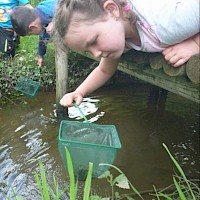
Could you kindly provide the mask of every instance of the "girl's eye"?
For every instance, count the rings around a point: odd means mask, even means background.
[[[94,40],[93,42],[92,40],[91,46],[96,44],[96,40]]]
[[[92,46],[97,44],[97,41],[98,37],[95,38],[95,39],[91,41],[90,45]]]

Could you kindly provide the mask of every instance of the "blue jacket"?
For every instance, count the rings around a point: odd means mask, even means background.
[[[49,35],[46,31],[46,29],[45,29],[52,20],[54,16],[55,13],[57,0],[45,0],[38,4],[38,5],[34,10],[36,14],[40,17],[43,28],[44,26],[44,31],[39,35],[38,50],[38,55],[43,56],[46,54],[47,42],[43,42],[46,41],[49,39]]]
[[[0,27],[4,28],[8,28],[12,29],[12,23],[11,25],[10,15],[13,9],[20,4],[23,5],[25,5],[29,3],[29,1],[27,0],[1,0],[0,3]]]

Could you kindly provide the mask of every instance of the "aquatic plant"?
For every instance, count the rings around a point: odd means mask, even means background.
[[[141,199],[145,199],[141,196],[146,192],[139,192],[132,184],[121,170],[115,166],[104,163],[99,164],[101,165],[106,165],[110,167],[115,169],[119,174],[119,175],[115,177],[108,171],[107,171],[99,177],[100,179],[105,178],[111,187],[112,193],[110,197],[103,197],[96,195],[91,194],[92,179],[92,175],[93,163],[89,163],[88,171],[85,183],[84,189],[83,200],[118,200],[123,199],[134,200],[135,195]],[[198,185],[193,182],[188,180],[182,169],[178,163],[174,158],[165,144],[163,144],[163,148],[164,147],[179,173],[172,176],[173,184],[159,191],[153,186],[154,191],[152,189],[153,195],[149,191],[148,193],[158,200],[164,199],[169,200],[200,200],[200,189]],[[65,192],[69,190],[69,196],[70,200],[77,200],[78,184],[78,178],[76,182],[74,174],[72,161],[70,153],[68,149],[66,148],[67,165],[69,177],[69,189],[67,185],[66,188],[62,190],[60,190],[57,182],[55,176],[53,176],[54,189],[50,187],[47,181],[44,168],[42,162],[38,161],[40,169],[40,175],[35,171],[35,175],[37,183],[41,196],[41,200],[48,200],[52,199],[55,200],[59,200]],[[118,187],[122,189],[131,190],[129,193],[121,194],[119,192],[115,191],[115,187]],[[23,200],[23,198],[15,194],[13,190],[15,200]],[[6,200],[11,200],[8,196]],[[169,191],[174,191],[170,193]]]
[[[195,184],[187,179],[187,178],[182,169],[178,163],[174,158],[165,144],[163,142],[163,145],[169,156],[173,162],[176,167],[176,168],[180,174],[180,175],[177,174],[173,175],[173,183],[170,187],[165,188],[161,191],[158,192],[154,185],[154,189],[156,194],[157,199],[160,200],[160,197],[163,197],[168,200],[173,200],[177,199],[182,200],[195,200],[200,199],[200,189],[197,184]],[[174,192],[170,193],[172,194],[167,193],[167,192],[170,188],[171,187],[172,187],[174,188]]]
[[[132,200],[134,196],[138,196],[140,199],[144,199],[141,195],[128,179],[124,173],[120,169],[113,165],[102,163],[99,165],[106,165],[118,171],[119,175],[114,178],[110,171],[107,171],[99,177],[100,179],[105,178],[110,185],[112,190],[112,193],[110,197],[101,197],[97,195],[89,195],[91,187],[92,173],[92,163],[90,163],[89,166],[88,174],[86,179],[84,192],[84,196],[83,200],[102,200],[125,199]],[[173,177],[173,183],[171,186],[174,190],[170,195],[168,192],[170,187],[167,187],[160,191],[155,190],[157,189],[153,186],[155,193],[151,195],[158,197],[156,199],[160,200],[161,197],[167,200],[173,200],[177,199],[182,200],[200,200],[200,189],[198,185],[188,180],[182,169],[178,163],[174,158],[165,144],[163,142],[163,146],[167,152],[170,158],[173,162],[175,166],[180,174],[175,174]],[[70,179],[70,200],[76,200],[77,190],[78,180],[75,185],[74,177],[73,166],[70,154],[68,149],[66,147],[66,154],[68,166],[68,171]],[[129,193],[125,194],[120,194],[114,190],[114,186],[124,189],[128,189],[133,190]]]
[[[38,173],[36,172],[35,171],[35,176],[39,190],[41,195],[41,199],[44,200],[48,200],[52,199],[55,200],[59,200],[65,192],[67,190],[67,186],[64,190],[61,190],[60,192],[58,184],[56,180],[55,175],[53,175],[54,189],[50,187],[48,183],[47,182],[45,171],[43,165],[41,161],[39,160],[40,174],[41,178],[40,178]]]

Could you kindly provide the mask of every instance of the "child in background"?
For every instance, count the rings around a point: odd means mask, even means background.
[[[2,52],[2,56],[3,58],[14,57],[15,53],[15,44],[13,40],[14,40],[14,31],[11,23],[10,16],[14,8],[20,4],[24,6],[31,7],[32,7],[29,3],[29,1],[27,0],[2,0],[4,1],[0,1],[0,51]]]
[[[56,0],[47,0],[40,3],[39,3],[37,7],[33,9],[27,8],[20,6],[16,7],[12,13],[11,16],[11,20],[13,27],[13,28],[17,34],[21,36],[32,35],[39,35],[38,50],[38,57],[37,62],[38,66],[42,66],[44,61],[44,55],[46,54],[46,50],[49,38],[49,35],[53,29],[53,25],[52,21],[55,11],[56,4]]]
[[[131,49],[147,52],[162,52],[166,60],[175,67],[178,67],[189,60],[190,57],[199,53],[200,28],[199,5],[199,0],[148,0],[133,0],[129,1],[121,0],[60,0],[56,14],[55,21],[55,32],[56,45],[61,41],[64,46],[76,51],[83,51],[91,53],[96,58],[101,58],[99,66],[95,68],[82,84],[73,92],[64,95],[60,102],[61,106],[71,106],[74,99],[79,105],[82,101],[83,97],[89,94],[100,87],[107,82],[116,71],[120,56],[125,52]]]

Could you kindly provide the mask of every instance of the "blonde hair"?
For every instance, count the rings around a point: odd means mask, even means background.
[[[106,14],[105,10],[103,8],[104,3],[108,0],[59,0],[56,12],[54,19],[55,24],[54,35],[54,40],[55,42],[63,47],[64,43],[63,39],[66,34],[67,34],[69,27],[71,24],[75,25],[79,25],[81,21],[85,22],[87,21],[88,23],[96,21],[103,21]],[[129,20],[130,24],[134,23],[136,18],[134,13],[133,13],[132,9],[127,10],[123,9],[126,5],[130,4],[130,1],[124,0],[112,0],[118,5],[122,19],[127,20]]]

